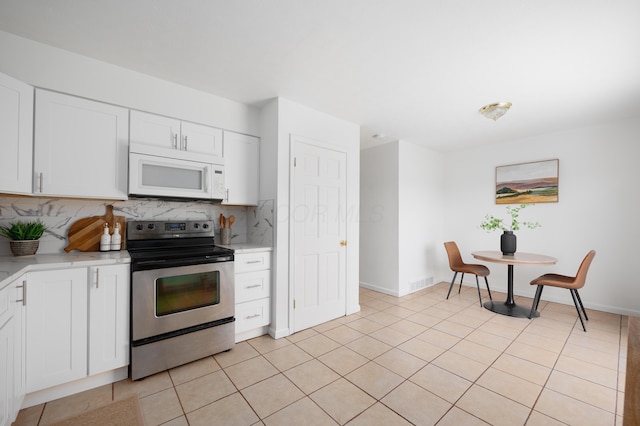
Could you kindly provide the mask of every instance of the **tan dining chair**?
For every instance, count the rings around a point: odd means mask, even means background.
[[[550,273],[542,275],[530,282],[531,285],[537,285],[536,293],[532,305],[531,311],[529,315],[530,320],[534,315],[537,309],[544,286],[551,286],[569,289],[571,293],[575,307],[581,322],[583,330],[586,332],[585,324],[581,314],[580,308],[585,319],[588,321],[588,317],[578,292],[578,289],[582,288],[585,284],[587,273],[591,263],[596,254],[595,250],[590,250],[581,263],[575,277],[568,276]]]
[[[462,273],[460,282],[459,291],[460,292],[465,272],[466,273],[474,274],[476,278],[477,289],[481,308],[482,306],[482,300],[480,290],[478,276],[484,277],[490,300],[492,300],[492,298],[487,278],[491,271],[486,266],[478,264],[468,264],[463,262],[460,252],[456,243],[452,241],[444,243],[445,248],[448,256],[450,268],[454,273],[447,296],[447,300],[449,298],[451,291],[458,273]]]

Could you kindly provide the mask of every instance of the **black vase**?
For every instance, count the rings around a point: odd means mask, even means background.
[[[516,235],[511,231],[505,231],[501,236],[501,250],[504,255],[514,255],[516,251],[517,242]]]

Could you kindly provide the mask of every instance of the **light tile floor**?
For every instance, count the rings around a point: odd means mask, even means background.
[[[480,307],[475,287],[463,287],[462,292],[445,301],[448,283],[442,283],[400,299],[365,289],[360,290],[361,311],[278,340],[265,336],[238,343],[231,351],[210,357],[134,382],[126,380],[23,410],[15,425],[44,425],[111,400],[139,393],[146,425],[344,425],[561,425],[622,425],[627,335],[627,317],[589,310],[588,333],[583,332],[573,306],[540,302],[541,317],[532,320],[502,316]],[[530,307],[531,299],[517,297],[517,303]],[[505,300],[505,294],[493,291],[494,301]]]

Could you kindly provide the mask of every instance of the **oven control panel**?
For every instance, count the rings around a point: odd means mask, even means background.
[[[200,221],[127,221],[127,239],[132,240],[161,239],[159,238],[182,238],[205,237],[210,237],[214,235],[214,226],[212,220],[204,220]]]

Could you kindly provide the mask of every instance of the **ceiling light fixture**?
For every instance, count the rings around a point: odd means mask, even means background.
[[[510,102],[499,102],[483,106],[479,111],[484,116],[495,121],[506,113],[513,104]]]

